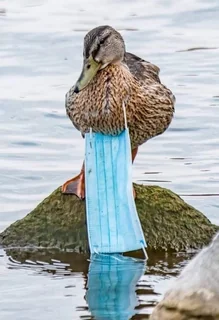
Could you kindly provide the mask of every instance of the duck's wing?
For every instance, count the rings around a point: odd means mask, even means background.
[[[128,67],[133,76],[144,86],[148,86],[152,89],[153,88],[155,89],[155,93],[156,95],[157,91],[162,98],[166,97],[167,104],[168,103],[172,104],[174,109],[175,99],[175,97],[171,91],[161,83],[159,76],[160,68],[155,65],[131,53],[126,52],[125,55],[124,62]]]
[[[160,83],[159,75],[160,69],[155,65],[147,61],[146,61],[139,57],[131,53],[127,52],[126,51],[124,61],[128,67],[130,71],[139,81],[143,82],[150,81]]]

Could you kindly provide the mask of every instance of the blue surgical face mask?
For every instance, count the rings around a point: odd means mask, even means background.
[[[146,247],[144,236],[137,212],[133,196],[132,183],[132,172],[131,149],[129,132],[126,128],[120,135],[116,136],[105,135],[97,133],[89,133],[85,134],[85,173],[86,195],[86,211],[88,234],[89,244],[91,253],[120,253],[142,249]]]

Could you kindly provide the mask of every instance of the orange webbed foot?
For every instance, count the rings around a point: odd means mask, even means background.
[[[83,199],[85,198],[85,183],[84,170],[84,166],[83,166],[81,171],[80,174],[73,178],[65,182],[61,187],[62,193],[67,194],[73,194],[77,196],[78,198]]]

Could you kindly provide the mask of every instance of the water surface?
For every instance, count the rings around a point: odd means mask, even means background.
[[[205,213],[212,222],[219,224],[218,212],[219,182],[219,87],[219,36],[219,5],[217,0],[184,0],[180,2],[165,0],[144,1],[106,0],[81,1],[29,0],[2,0],[0,7],[0,232],[16,220],[21,218],[54,189],[79,171],[83,159],[84,145],[80,135],[74,128],[65,114],[64,103],[65,94],[79,76],[82,62],[82,49],[83,37],[88,30],[100,24],[109,24],[120,30],[125,39],[128,50],[158,65],[161,70],[161,79],[176,95],[177,100],[175,117],[168,131],[163,135],[153,139],[141,147],[135,163],[133,175],[135,181],[167,187],[181,195],[185,200]],[[3,249],[0,254],[0,317],[6,320],[17,319],[51,319],[90,319],[90,312],[85,298],[88,266],[87,256],[79,261],[71,253],[60,257],[57,252],[41,254],[40,260],[60,259],[65,262],[72,261],[72,271],[70,275],[56,276],[50,272],[35,272],[31,269],[6,267],[8,259]],[[142,314],[149,314],[181,267],[186,263],[185,256],[151,256],[145,275],[140,278],[137,289],[138,305],[135,318],[140,319]],[[28,255],[34,262],[37,258],[32,253]],[[18,259],[29,259],[19,254]]]

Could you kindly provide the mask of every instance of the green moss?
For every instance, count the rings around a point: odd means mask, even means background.
[[[135,185],[137,195],[136,204],[139,215],[148,245],[148,249],[155,250],[185,250],[189,248],[199,248],[208,243],[212,238],[218,228],[210,223],[210,222],[203,214],[184,202],[181,198],[169,190],[154,186],[145,186]],[[56,247],[62,249],[71,248],[80,252],[87,252],[88,248],[87,234],[85,216],[85,202],[80,200],[75,196],[62,194],[59,187],[50,196],[45,199],[31,212],[27,216],[13,224],[0,234],[0,244],[6,247],[22,247],[26,246],[49,247]]]
[[[203,214],[182,200],[180,197],[169,190],[155,186],[136,186],[136,191],[138,195],[136,202],[137,208],[149,249],[156,250],[173,250],[175,251],[186,250],[190,248],[199,248],[208,243],[212,238],[218,228],[212,224]]]

